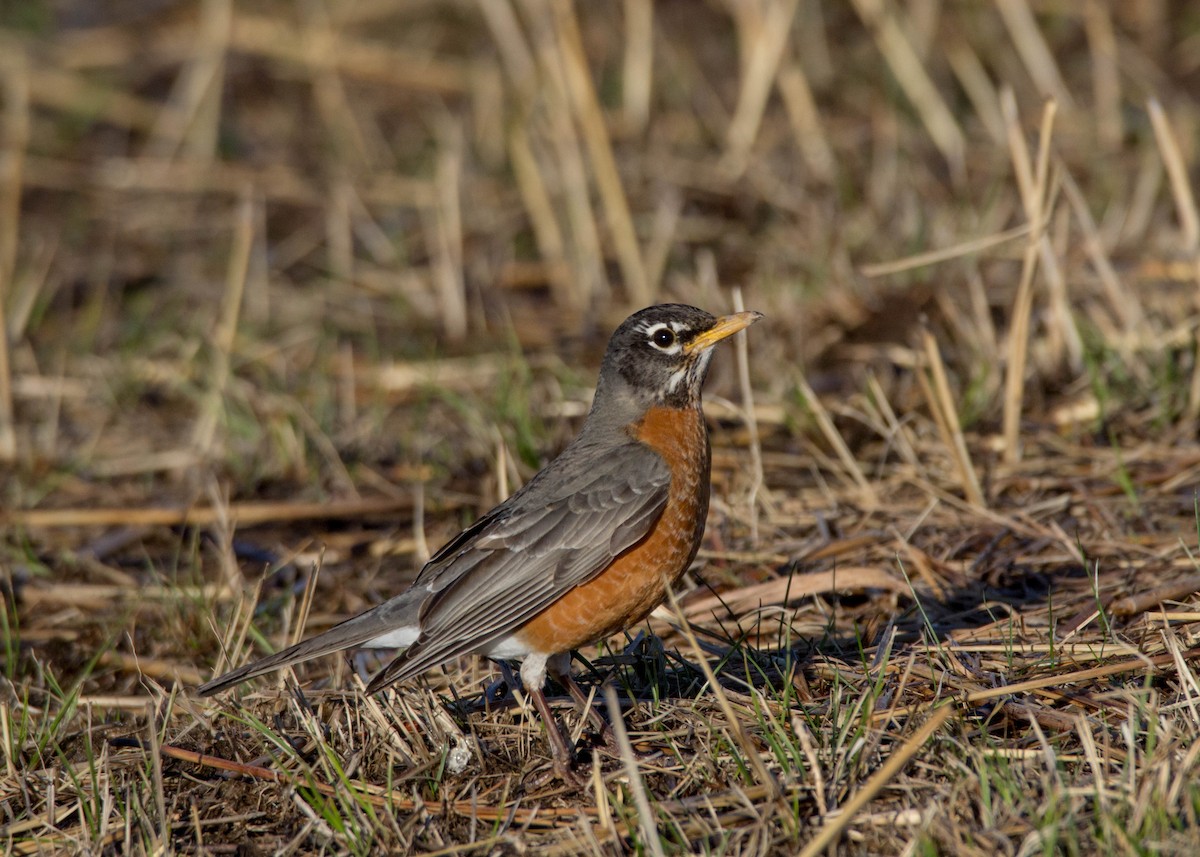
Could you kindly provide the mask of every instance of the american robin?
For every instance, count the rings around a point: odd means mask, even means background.
[[[571,650],[622,631],[649,615],[695,558],[703,534],[710,493],[710,445],[701,407],[701,389],[715,344],[763,317],[755,311],[717,317],[689,305],[663,304],[641,310],[624,321],[611,337],[602,364],[593,403],[581,432],[562,453],[518,491],[446,544],[429,560],[407,591],[310,639],[222,675],[198,688],[208,696],[249,678],[349,647],[403,649],[368,685],[371,693],[471,652],[495,659],[521,659],[520,680],[546,724],[557,770],[564,770],[572,756],[542,694],[547,672],[566,686],[578,703],[585,698],[569,674]]]

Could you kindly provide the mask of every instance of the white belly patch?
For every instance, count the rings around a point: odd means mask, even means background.
[[[363,644],[362,648],[406,648],[415,642],[419,634],[419,628],[414,625],[394,629]]]

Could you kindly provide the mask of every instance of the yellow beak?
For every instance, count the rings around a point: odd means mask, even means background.
[[[718,319],[711,328],[698,335],[684,346],[684,353],[690,355],[698,353],[710,348],[722,340],[743,330],[763,317],[762,313],[754,311],[746,311],[725,316]]]

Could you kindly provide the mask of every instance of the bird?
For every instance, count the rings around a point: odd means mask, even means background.
[[[744,311],[718,317],[688,304],[657,304],[633,313],[613,332],[603,357],[592,404],[580,432],[565,449],[522,487],[435,552],[406,591],[307,640],[221,675],[197,688],[206,697],[254,677],[327,654],[353,648],[400,649],[399,653],[371,679],[366,689],[371,694],[463,655],[476,654],[495,660],[520,660],[520,682],[545,724],[556,772],[569,773],[574,757],[543,695],[546,677],[551,674],[591,716],[603,724],[570,674],[571,651],[633,627],[658,606],[695,558],[702,539],[710,497],[711,449],[700,394],[716,344],[763,318],[760,312]]]

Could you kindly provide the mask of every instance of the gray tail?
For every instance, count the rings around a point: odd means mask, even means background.
[[[337,625],[325,632],[274,654],[228,672],[200,686],[197,693],[202,696],[210,696],[249,679],[324,655],[361,646],[391,631],[416,625],[420,607],[429,593],[426,587],[411,589],[367,611]]]

